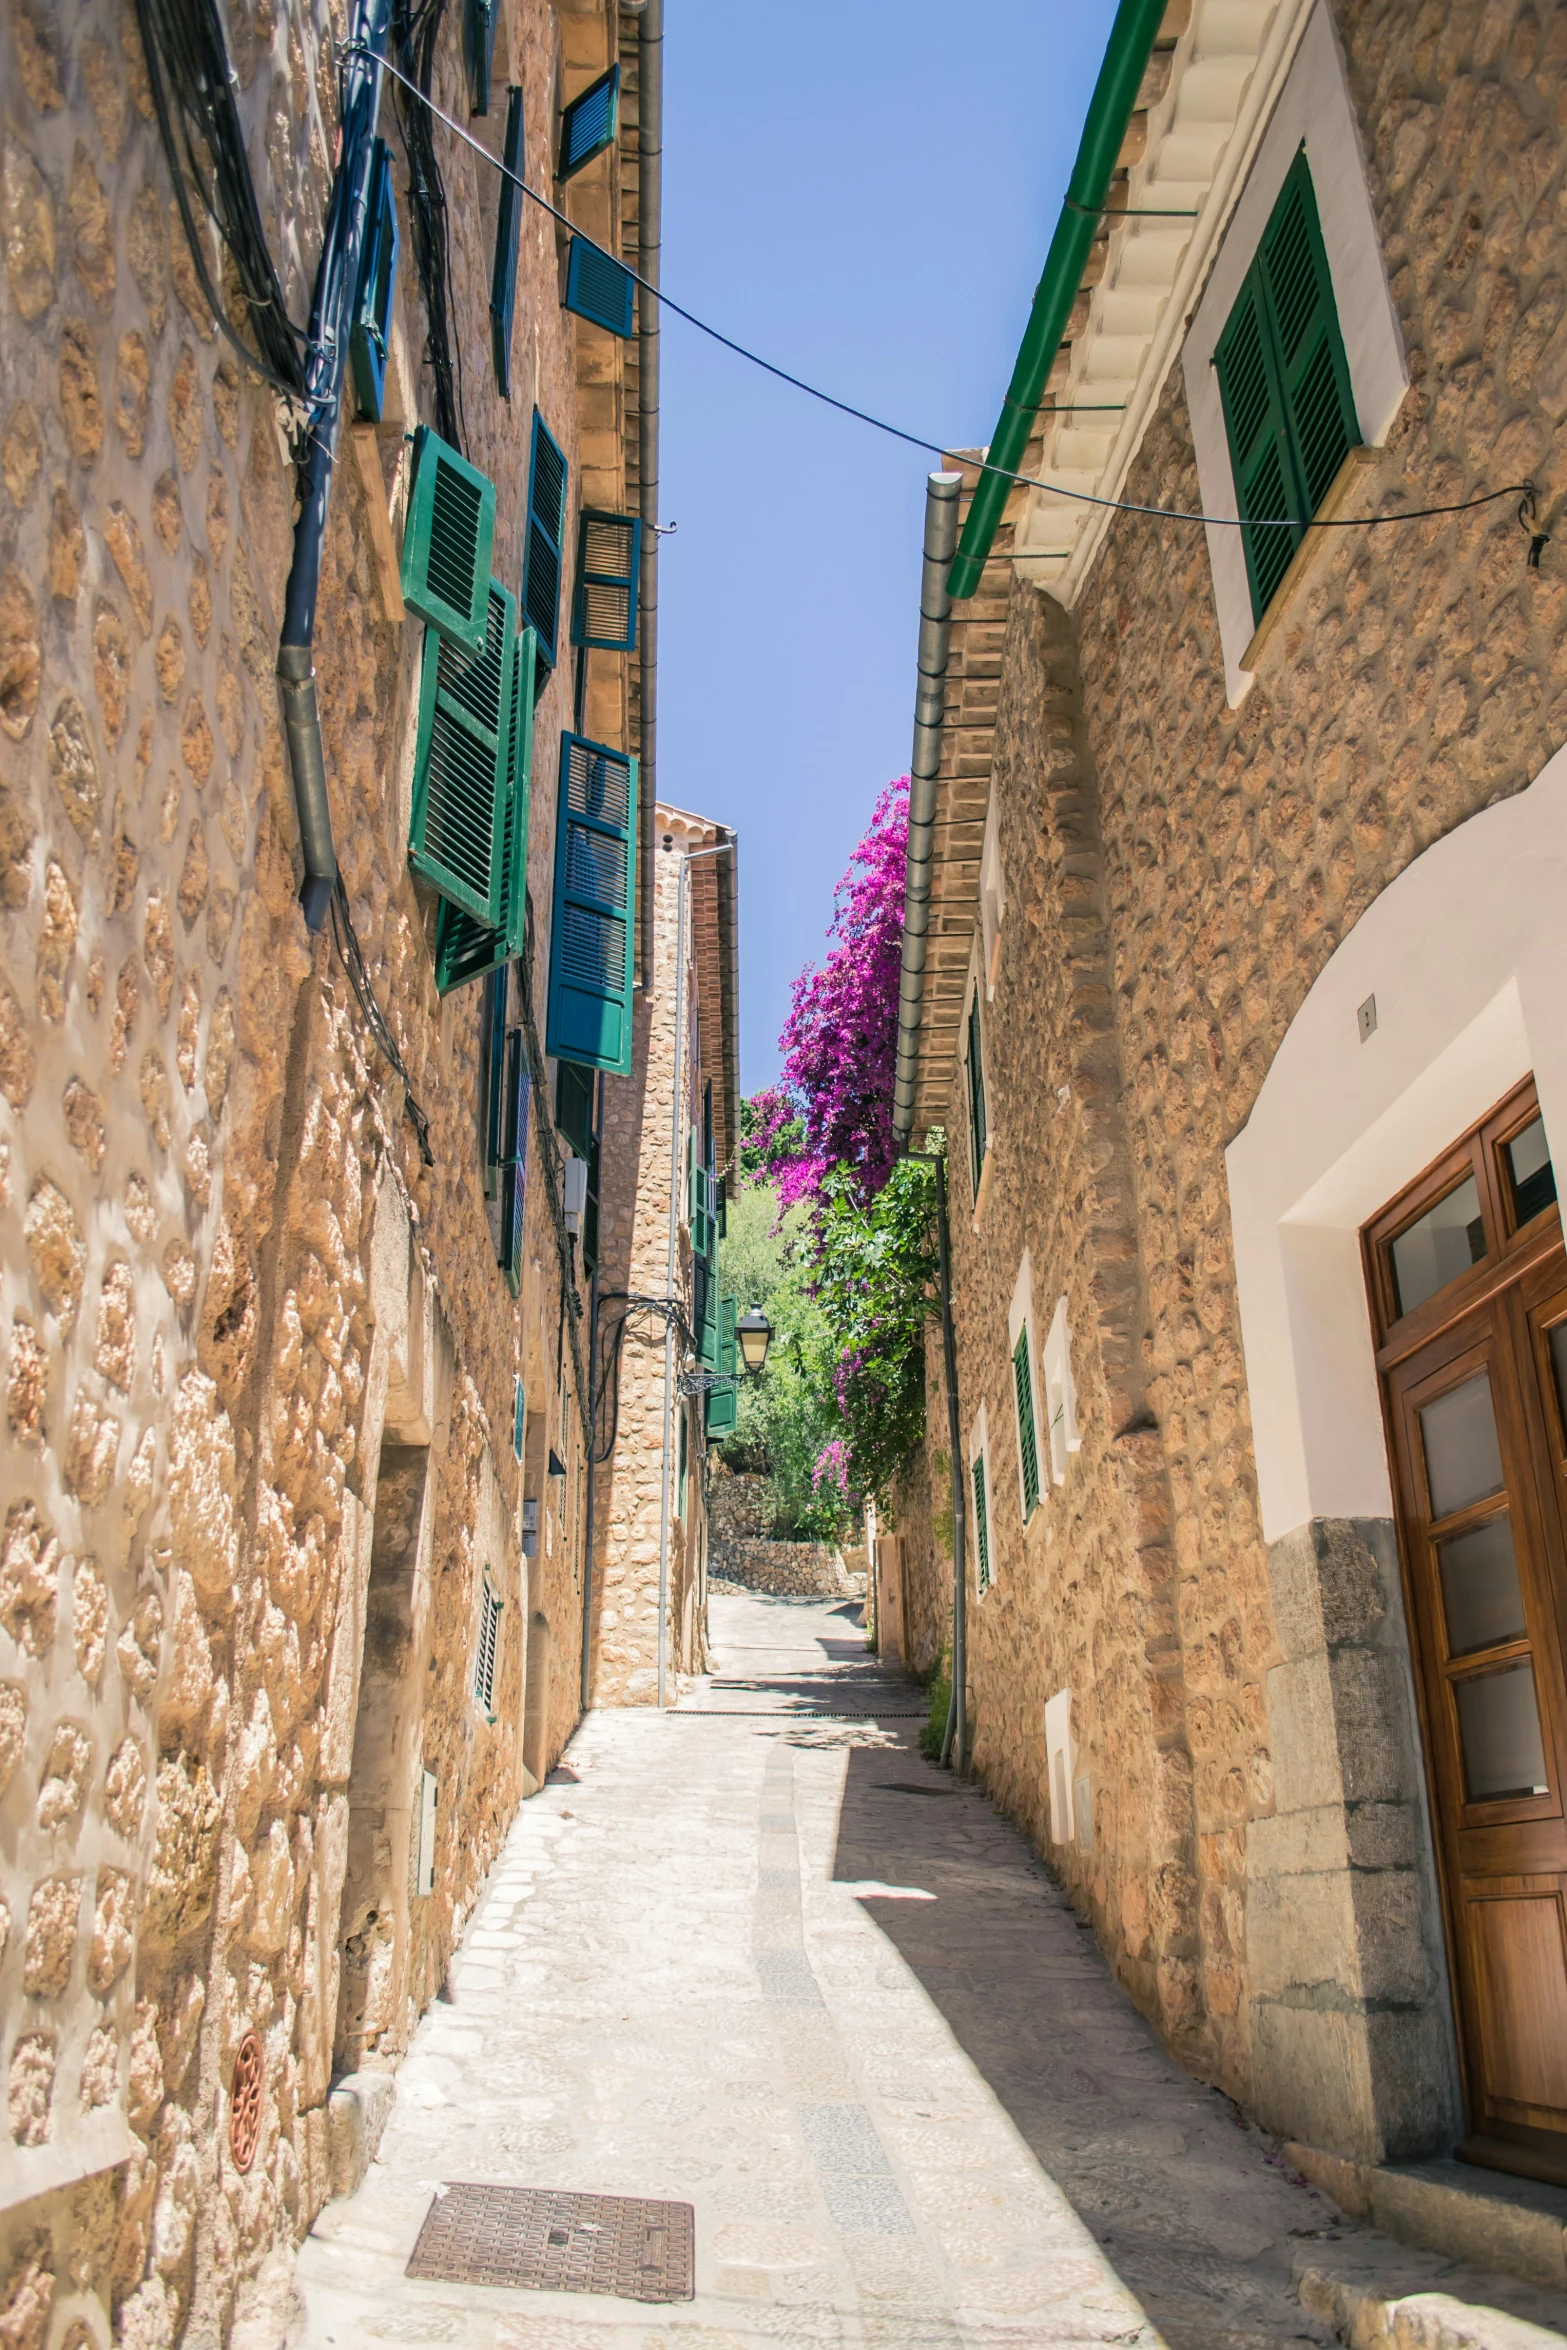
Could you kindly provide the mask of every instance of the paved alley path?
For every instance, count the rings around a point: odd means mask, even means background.
[[[403,2065],[381,2155],[357,2196],[328,2205],[301,2257],[312,2350],[383,2342],[471,2344],[474,2350],[750,2350],[753,2345],[885,2346],[885,2350],[1088,2350],[1268,2350],[1327,2338],[1288,2293],[1292,2252],[1341,2226],[1330,2205],[1279,2167],[1266,2140],[1168,2061],[1022,1838],[973,1790],[930,1768],[916,1750],[919,1693],[866,1658],[852,1607],[714,1595],[710,1614],[719,1669],[662,1718],[647,1710],[591,1714],[547,1788],[523,1807],[450,1974]],[[403,2269],[437,2182],[471,2180],[683,2199],[696,2207],[697,2297],[669,2306],[408,2280]]]

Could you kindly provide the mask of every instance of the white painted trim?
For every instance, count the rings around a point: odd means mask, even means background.
[[[991,1098],[987,1075],[986,1017],[981,992],[983,962],[981,930],[976,922],[965,983],[960,1028],[960,1065],[963,1077],[965,1124],[971,1181],[971,1208],[977,1216],[983,1178],[993,1156],[994,1138],[991,1116]],[[969,1087],[969,1020],[977,1005],[979,1017],[981,1081],[985,1090],[986,1132],[984,1161],[976,1168],[973,1163],[972,1108]]]
[[[1074,1840],[1074,1788],[1077,1754],[1071,1726],[1072,1692],[1066,1688],[1049,1699],[1045,1705],[1044,1725],[1047,1760],[1047,1782],[1049,1793],[1051,1839],[1057,1846]]]
[[[1064,1295],[1058,1299],[1050,1329],[1041,1352],[1041,1374],[1046,1397],[1050,1479],[1057,1486],[1064,1484],[1068,1457],[1082,1447],[1076,1413],[1075,1383],[1071,1365],[1071,1329],[1067,1318],[1068,1302]]]
[[[1427,850],[1387,887],[1328,962],[1287,1031],[1246,1126],[1226,1151],[1241,1320],[1264,1536],[1269,1542],[1315,1517],[1390,1516],[1391,1493],[1358,1235],[1362,1225],[1532,1069],[1548,1136],[1567,1142],[1567,750],[1558,751],[1528,790],[1483,811]],[[1378,1026],[1365,1044],[1358,1039],[1357,1008],[1374,994]]]
[[[1005,877],[1000,853],[999,832],[999,796],[993,776],[991,784],[979,868],[979,889],[981,944],[981,961],[987,1002],[994,999],[999,940],[1006,909]]]
[[[1239,513],[1213,354],[1295,156],[1303,143],[1311,172],[1363,444],[1382,443],[1408,388],[1409,378],[1398,321],[1389,291],[1359,136],[1337,38],[1328,9],[1317,0],[1195,311],[1182,358],[1203,511],[1221,516]],[[1252,681],[1240,662],[1256,628],[1240,530],[1210,524],[1206,528],[1230,704],[1242,701]]]

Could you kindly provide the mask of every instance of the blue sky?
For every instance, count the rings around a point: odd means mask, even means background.
[[[667,0],[663,270],[667,292],[729,334],[856,405],[953,446],[989,440],[1059,206],[1112,15],[1110,0],[1079,7],[978,0],[962,11],[927,0],[797,0],[785,10],[730,0]],[[924,475],[934,460],[819,406],[721,350],[664,313],[661,454],[663,520],[680,525],[661,553],[659,792],[737,828],[741,839],[742,1083],[751,1091],[773,1078],[792,977],[820,953],[833,891],[883,782],[908,768]]]

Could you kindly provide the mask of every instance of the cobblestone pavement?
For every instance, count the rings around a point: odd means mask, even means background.
[[[919,1759],[915,1691],[867,1659],[852,1605],[713,1595],[715,1674],[687,1688],[677,1713],[595,1712],[546,1788],[524,1807],[473,1916],[444,1997],[418,2027],[378,2159],[357,2195],[328,2205],[301,2257],[311,2349],[387,2342],[472,2344],[474,2350],[746,2350],[766,2344],[897,2350],[1266,2349],[1331,2339],[1289,2293],[1292,2255],[1357,2231],[1278,2162],[1269,2142],[1166,2058],[1026,1843],[984,1798]],[[671,2305],[408,2280],[403,2269],[436,2186],[458,2179],[681,2199],[696,2209],[696,2299]]]

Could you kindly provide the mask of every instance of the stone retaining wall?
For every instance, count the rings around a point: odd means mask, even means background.
[[[816,1596],[845,1598],[864,1595],[864,1577],[851,1577],[838,1550],[833,1545],[758,1539],[712,1542],[709,1554],[709,1577],[777,1596]]]

